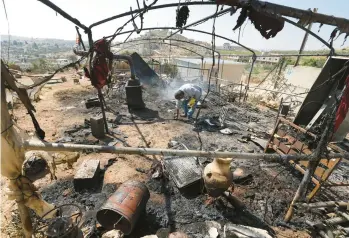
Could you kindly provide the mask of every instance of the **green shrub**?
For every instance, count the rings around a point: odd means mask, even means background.
[[[20,66],[12,62],[11,61],[8,65],[9,69],[11,69],[21,71],[21,70]]]
[[[162,69],[163,73],[167,74],[165,75],[170,75],[171,78],[175,78],[177,76],[178,72],[178,67],[176,65],[165,63],[166,64],[162,65]]]
[[[308,58],[304,59],[301,63],[301,65],[306,66],[316,67],[319,68],[323,67],[324,64],[326,60],[326,58],[319,58],[311,57],[313,58]]]
[[[39,73],[43,73],[48,71],[52,69],[52,68],[47,60],[43,59],[40,59],[32,63],[31,71],[34,72]]]

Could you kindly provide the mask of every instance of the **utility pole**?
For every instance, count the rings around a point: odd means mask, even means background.
[[[309,33],[307,32],[306,32],[303,39],[301,47],[299,51],[299,56],[298,56],[294,66],[298,66],[300,59],[300,53],[301,55],[303,51],[307,41]],[[311,22],[310,22],[307,29],[310,31],[312,27],[312,22]],[[315,13],[317,13],[318,8],[314,8],[313,11]],[[311,9],[308,10],[311,11]],[[311,21],[311,19],[309,20]]]

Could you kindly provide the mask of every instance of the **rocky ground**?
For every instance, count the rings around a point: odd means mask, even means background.
[[[229,223],[241,224],[266,229],[273,237],[310,237],[304,232],[306,219],[317,219],[316,215],[297,211],[291,224],[284,224],[282,220],[288,205],[292,199],[301,177],[286,166],[278,163],[269,163],[258,160],[245,160],[233,159],[232,170],[239,168],[244,169],[248,175],[246,180],[235,180],[234,193],[247,207],[243,210],[238,210],[231,206],[225,198],[218,199],[212,203],[207,203],[208,195],[200,194],[191,199],[184,196],[167,176],[153,179],[149,170],[160,157],[129,155],[120,156],[90,151],[85,151],[71,169],[64,164],[58,165],[57,180],[51,181],[48,172],[35,178],[35,183],[45,200],[56,205],[71,203],[78,205],[83,209],[86,221],[83,227],[85,234],[93,227],[95,212],[116,189],[120,184],[130,179],[144,182],[149,188],[151,195],[145,212],[139,220],[134,232],[128,237],[140,237],[146,235],[177,230],[185,232],[191,237],[205,237],[202,227],[206,221],[217,221],[222,227]],[[37,111],[36,115],[41,127],[46,131],[46,141],[139,147],[167,148],[169,141],[176,141],[184,144],[188,149],[219,150],[262,153],[263,147],[245,138],[252,136],[264,140],[268,138],[268,134],[274,125],[276,113],[265,108],[241,103],[228,104],[220,100],[219,96],[211,93],[207,98],[207,108],[201,109],[198,126],[186,120],[173,120],[174,103],[171,99],[171,90],[146,88],[144,92],[144,98],[147,110],[129,112],[122,97],[117,93],[110,93],[106,100],[109,108],[107,114],[109,128],[114,134],[103,139],[97,139],[92,136],[90,127],[84,120],[101,114],[99,108],[86,109],[84,100],[96,96],[96,92],[87,80],[81,80],[81,84],[75,85],[71,79],[72,73],[63,73],[69,81],[56,84],[48,84],[42,89],[41,98],[35,105]],[[93,191],[75,192],[73,186],[74,170],[86,159],[99,159],[101,164],[100,186]],[[15,203],[7,200],[2,192],[2,217],[1,232],[4,237],[21,237],[19,219]],[[33,131],[31,120],[26,114],[23,106],[18,104],[13,111],[19,125],[24,130]],[[228,135],[222,134],[217,124],[222,105],[227,107],[228,111],[225,123],[232,133]],[[2,187],[6,186],[6,178],[1,178]],[[206,164],[211,161],[207,159],[202,164]]]

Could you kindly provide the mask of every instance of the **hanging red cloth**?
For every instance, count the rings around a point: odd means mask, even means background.
[[[346,87],[344,91],[341,99],[340,104],[337,110],[335,124],[334,132],[336,132],[339,127],[345,118],[348,112],[349,108],[349,75],[348,75],[345,82],[345,87]]]
[[[101,39],[96,42],[94,46],[94,50],[96,54],[93,60],[92,65],[92,73],[93,77],[91,78],[89,72],[85,68],[85,76],[92,79],[91,80],[92,85],[98,89],[100,89],[104,87],[107,83],[108,74],[111,69],[111,63],[113,59],[113,54],[109,51],[107,42],[105,39]],[[108,68],[107,60],[108,58],[110,66]]]

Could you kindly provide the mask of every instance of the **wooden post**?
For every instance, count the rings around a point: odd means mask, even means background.
[[[305,47],[308,37],[309,33],[307,32],[306,31],[302,42],[301,47],[299,51],[299,54],[303,54],[302,53]],[[301,56],[299,55],[297,58],[297,59],[294,66],[298,66],[300,59]],[[312,26],[312,22],[310,22],[307,29],[310,30],[311,30]],[[319,9],[315,8],[313,10],[314,13],[317,13],[317,10]],[[310,11],[312,10],[310,9],[309,9]]]

